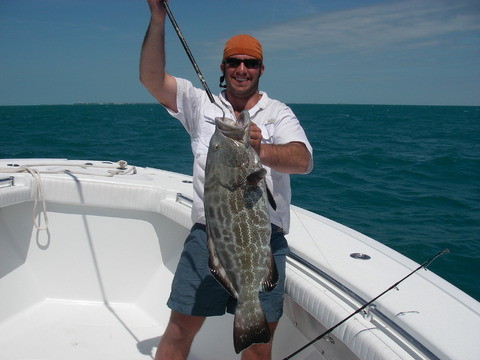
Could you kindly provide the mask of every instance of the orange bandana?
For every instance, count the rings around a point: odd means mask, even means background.
[[[248,55],[254,57],[259,60],[263,62],[263,56],[262,47],[259,41],[252,37],[251,36],[242,34],[242,35],[233,36],[226,42],[223,55],[223,60],[227,59],[233,55]]]

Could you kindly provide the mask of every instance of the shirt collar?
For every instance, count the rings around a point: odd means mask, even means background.
[[[258,92],[262,95],[260,99],[249,111],[249,115],[253,118],[256,114],[266,108],[269,101],[269,99],[267,93],[263,91]],[[226,98],[226,90],[223,90],[219,95],[220,100],[225,107],[231,112],[233,112],[233,108]]]

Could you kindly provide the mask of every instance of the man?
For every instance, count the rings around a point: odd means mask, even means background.
[[[186,359],[192,342],[207,316],[223,315],[226,308],[231,312],[233,303],[228,294],[208,272],[208,251],[206,247],[205,218],[203,207],[203,184],[206,159],[210,138],[215,130],[214,119],[223,115],[221,110],[209,101],[207,94],[202,90],[193,87],[189,81],[171,76],[165,70],[164,30],[165,22],[165,11],[160,0],[147,0],[151,11],[150,23],[143,43],[140,62],[140,80],[152,95],[166,108],[169,113],[180,121],[191,136],[191,144],[194,157],[194,202],[192,212],[193,228],[184,245],[184,249],[176,272],[168,305],[172,310],[169,323],[157,349],[155,360]],[[279,274],[279,284],[272,292],[260,294],[261,303],[270,328],[271,338],[269,343],[253,345],[242,352],[242,359],[270,359],[273,334],[283,310],[283,300],[285,273],[285,258],[288,248],[284,235],[289,227],[290,184],[289,174],[310,172],[312,165],[312,149],[296,117],[286,105],[268,98],[266,93],[259,91],[259,80],[264,70],[262,47],[256,39],[246,35],[232,37],[226,44],[220,69],[223,75],[221,80],[226,82],[226,89],[214,100],[224,108],[227,117],[237,118],[244,109],[249,111],[252,123],[250,143],[259,156],[267,171],[266,181],[277,203],[276,211],[271,210],[272,233],[271,244]]]

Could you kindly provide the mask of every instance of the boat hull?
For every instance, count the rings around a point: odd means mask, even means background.
[[[1,178],[14,177],[13,183],[0,189],[0,359],[138,359],[151,358],[168,322],[169,312],[165,304],[183,243],[189,231],[192,191],[191,177],[156,169],[123,167],[116,163],[54,159],[28,160],[0,160]],[[373,240],[341,225],[297,207],[292,207],[292,227],[287,237],[293,254],[288,257],[285,310],[275,337],[273,359],[282,359],[342,319],[419,265]],[[472,358],[480,349],[468,336],[479,330],[479,303],[429,271],[424,271],[375,303],[376,309],[355,317],[298,355],[295,359],[373,359]],[[236,359],[231,332],[233,316],[227,315],[208,319],[193,345],[190,359]],[[443,323],[439,316],[452,325],[441,333],[434,325]],[[369,261],[351,257],[351,253],[369,254]],[[35,176],[25,168],[38,170]],[[427,300],[418,299],[419,291]]]

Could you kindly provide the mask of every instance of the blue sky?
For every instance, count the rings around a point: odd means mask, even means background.
[[[170,0],[170,6],[212,91],[218,93],[219,64],[224,43],[231,35],[247,33],[258,38],[263,44],[266,69],[260,85],[270,96],[287,103],[407,104],[448,105],[480,105],[480,0],[258,0],[228,1]],[[0,105],[47,104],[68,104],[78,102],[154,102],[153,98],[144,90],[138,80],[138,62],[141,44],[149,19],[148,5],[145,0],[0,0]],[[201,86],[170,24],[167,24],[167,69],[171,74],[189,79]]]

